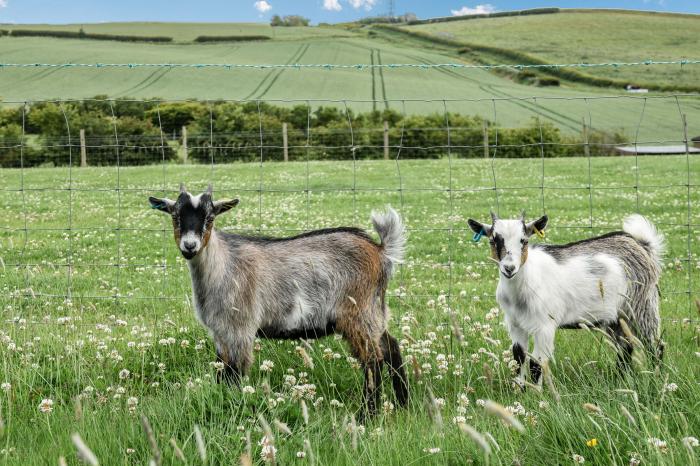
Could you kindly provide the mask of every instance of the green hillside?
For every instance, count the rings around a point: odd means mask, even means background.
[[[562,10],[561,13],[478,19],[408,26],[407,30],[428,33],[438,38],[447,38],[471,44],[485,45],[523,52],[545,60],[550,63],[585,63],[636,62],[651,59],[659,61],[700,58],[700,15],[672,15],[636,12],[607,11]],[[588,68],[584,72],[597,76],[643,83],[656,83],[695,86],[700,82],[700,65],[682,68],[669,66],[657,67],[612,67]]]
[[[249,69],[93,68],[36,68],[4,69],[0,75],[0,98],[10,106],[25,100],[86,98],[94,96],[177,99],[259,99],[284,101],[310,101],[311,105],[333,105],[361,111],[389,108],[409,114],[449,111],[481,116],[504,126],[525,126],[536,116],[568,132],[580,132],[582,119],[586,118],[594,128],[627,133],[629,138],[641,141],[683,139],[678,106],[674,98],[644,100],[632,95],[613,101],[596,98],[624,93],[617,89],[593,87],[562,80],[561,86],[544,88],[517,82],[512,77],[476,69]],[[11,63],[153,63],[321,64],[380,64],[401,63],[428,64],[458,62],[469,63],[455,49],[380,33],[374,28],[311,27],[307,28],[277,28],[256,24],[134,23],[83,25],[88,33],[174,36],[178,42],[167,44],[131,43],[110,41],[0,36],[0,61]],[[269,41],[204,44],[188,42],[198,35],[272,34]],[[699,129],[694,126],[700,119],[700,106],[695,98],[679,99],[682,112],[687,113],[693,135]],[[496,19],[479,19],[410,28],[451,28],[478,27]],[[695,70],[664,67],[644,68],[649,77],[669,73],[681,79]],[[502,22],[541,21],[576,17],[577,13],[498,19]],[[686,18],[652,16],[657,21],[690,21]],[[78,25],[55,27],[75,31]],[[617,15],[625,19],[646,15]],[[585,13],[603,19],[604,13]],[[584,96],[593,98],[588,100],[574,100]],[[513,39],[510,44],[524,43]],[[38,30],[48,26],[34,25]],[[544,35],[544,28],[536,34]]]

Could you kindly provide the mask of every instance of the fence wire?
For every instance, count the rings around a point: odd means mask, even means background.
[[[635,212],[665,209],[653,221],[674,242],[665,270],[686,270],[682,285],[675,279],[662,281],[661,296],[684,296],[682,316],[670,318],[674,321],[696,322],[693,309],[697,293],[694,276],[700,268],[697,253],[700,231],[700,213],[693,208],[699,194],[689,127],[700,130],[700,96],[692,94],[658,96],[614,96],[554,97],[412,100],[386,100],[387,104],[403,116],[390,144],[360,144],[362,132],[375,131],[355,127],[353,106],[368,100],[283,100],[223,101],[256,105],[259,131],[215,132],[218,115],[213,111],[214,102],[206,102],[209,121],[207,133],[193,134],[187,150],[207,153],[208,163],[181,165],[171,162],[166,153],[178,144],[164,129],[160,106],[168,102],[156,102],[157,133],[146,146],[133,145],[120,134],[114,100],[86,99],[108,105],[113,135],[87,138],[88,143],[76,143],[76,129],[64,107],[75,100],[3,103],[5,107],[21,107],[21,137],[17,143],[0,146],[0,160],[8,150],[19,149],[19,167],[1,170],[1,188],[10,200],[19,199],[19,218],[7,218],[0,226],[3,289],[7,297],[2,312],[6,323],[29,317],[32,323],[42,323],[40,312],[75,303],[107,302],[119,307],[134,302],[152,303],[154,320],[187,299],[188,288],[169,294],[173,273],[186,274],[184,264],[176,261],[170,222],[162,216],[160,228],[138,223],[146,216],[146,195],[173,196],[180,182],[188,182],[188,171],[198,180],[192,191],[212,181],[216,196],[241,195],[249,205],[255,196],[257,223],[225,227],[226,231],[288,236],[317,227],[339,226],[313,222],[314,196],[337,195],[351,205],[350,223],[364,226],[370,212],[361,209],[360,198],[394,199],[400,212],[407,215],[411,260],[420,261],[421,238],[438,238],[434,250],[444,252],[445,260],[432,264],[447,273],[439,292],[413,285],[400,267],[392,297],[399,309],[412,300],[427,300],[443,294],[450,308],[465,300],[456,289],[457,282],[469,287],[469,280],[461,280],[462,267],[454,267],[461,253],[473,247],[469,242],[471,235],[462,214],[485,219],[489,208],[505,217],[519,213],[511,210],[513,199],[525,192],[537,192],[537,209],[527,212],[530,218],[550,212],[563,192],[581,193],[587,217],[582,223],[550,215],[550,229],[573,239],[621,228],[599,202],[617,202],[615,196],[633,192]],[[528,109],[543,115],[543,105],[572,101],[582,104],[583,112],[574,117],[583,123],[580,143],[555,143],[545,140],[543,119],[537,118],[538,137],[534,140],[504,143],[499,136],[503,130],[501,105],[528,102]],[[622,101],[639,103],[635,127],[626,129],[632,136],[633,156],[614,159],[613,167],[633,161],[634,183],[595,182],[609,167],[598,165],[590,148],[615,146],[606,142],[591,142],[587,131],[598,127],[591,104],[603,101],[603,111],[613,111]],[[65,124],[65,135],[41,139],[45,149],[66,150],[68,166],[54,168],[47,185],[37,185],[34,179],[49,172],[28,163],[29,149],[38,143],[28,130],[29,106],[50,102],[58,105]],[[300,143],[284,146],[268,142],[273,132],[266,129],[262,104],[304,104],[307,123]],[[445,126],[420,129],[444,135],[444,144],[416,146],[406,143],[410,129],[405,126],[409,105],[426,103],[440,107]],[[480,146],[455,143],[455,135],[469,128],[451,125],[454,109],[480,105],[490,108],[489,122],[495,136]],[[673,181],[643,182],[642,145],[677,144],[685,148],[674,159]],[[227,134],[253,140],[246,148],[256,153],[256,183],[238,179],[242,163],[221,164],[216,152],[237,149],[215,143]],[[129,179],[135,172],[123,162],[123,151],[141,147],[158,148],[161,177],[137,186]],[[538,181],[515,182],[513,173],[502,173],[503,151],[510,148],[537,148],[538,161]],[[312,161],[312,151],[332,151],[344,155],[338,166],[349,164],[351,182],[346,186],[319,184],[311,179],[322,166]],[[565,144],[581,149],[584,185],[561,180],[553,164],[560,160],[548,157],[548,151]],[[292,222],[294,227],[267,227],[271,211],[265,207],[266,196],[302,196],[303,213]],[[664,134],[657,137],[641,136],[652,112],[648,103],[662,100],[676,107],[678,138]],[[337,107],[344,115],[348,126],[327,131],[326,136],[350,138],[348,143],[315,143],[314,137],[326,130],[313,128],[313,112],[323,105]],[[292,149],[297,156],[288,166],[301,167],[301,185],[266,186],[268,171],[285,172],[285,165],[273,165],[270,154]],[[90,215],[83,200],[92,195],[115,201],[110,225],[81,225]],[[444,200],[445,223],[432,225],[416,220],[419,212],[411,204],[419,196]],[[86,234],[114,239],[113,256],[87,263],[80,260]],[[388,150],[390,159],[380,163],[382,186],[370,186],[360,182],[365,173],[360,171],[367,150],[374,155]],[[97,169],[76,167],[76,153],[97,149],[113,151],[114,165]],[[113,269],[113,283],[104,283],[100,289],[76,289],[76,275]],[[440,163],[446,166],[446,185],[415,186],[421,163],[428,170]],[[161,273],[149,277],[160,282],[147,293],[122,293],[125,282],[142,279],[136,271],[153,269]],[[47,251],[65,242],[66,251],[51,258],[38,257],[29,249],[34,237],[57,240]],[[490,180],[488,184],[463,185],[464,159],[473,158]],[[64,222],[41,222],[42,215],[52,218],[63,214],[51,206],[32,204],[38,200],[68,199]],[[652,206],[645,196],[655,191],[676,193],[668,206]],[[150,243],[159,260],[132,257],[131,247]],[[437,161],[408,160],[405,155],[409,150],[443,153]],[[145,206],[136,212],[124,199],[142,195]],[[107,182],[85,179],[86,173],[106,177],[113,171],[114,179]],[[18,254],[9,246],[17,235],[22,239]],[[50,280],[64,270],[63,285],[57,286]],[[465,157],[484,149],[488,157]],[[206,181],[197,167],[208,166]],[[479,199],[474,209],[462,203]],[[272,210],[286,208],[279,199]],[[678,251],[681,233],[685,251]],[[230,178],[222,187],[217,181]],[[137,104],[151,101],[127,100]]]

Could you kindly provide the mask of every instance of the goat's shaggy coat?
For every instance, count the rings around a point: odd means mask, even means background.
[[[536,381],[540,380],[541,369],[540,364],[552,357],[554,348],[554,335],[557,328],[578,328],[583,325],[606,328],[621,347],[621,364],[628,365],[633,347],[619,321],[624,319],[649,351],[655,354],[662,348],[655,348],[659,338],[659,304],[658,283],[661,271],[661,256],[663,252],[663,238],[643,216],[633,215],[625,219],[622,231],[564,245],[534,245],[528,248],[528,239],[533,233],[543,229],[547,221],[546,216],[528,225],[522,220],[502,220],[493,216],[493,225],[485,225],[469,220],[473,230],[487,233],[491,244],[493,258],[498,262],[501,273],[497,289],[497,301],[504,311],[506,324],[513,342],[513,356],[521,367],[525,359],[530,335],[535,337],[531,363],[532,378]],[[521,369],[520,381],[524,375]]]
[[[238,380],[252,365],[254,338],[314,338],[337,332],[343,335],[365,369],[365,393],[368,411],[374,412],[380,396],[382,362],[388,363],[398,402],[405,405],[408,397],[407,381],[398,343],[387,331],[389,314],[385,299],[385,293],[394,265],[402,260],[405,240],[403,224],[397,213],[390,207],[386,213],[372,215],[372,221],[381,241],[378,245],[362,230],[354,228],[340,228],[319,230],[288,238],[272,238],[238,235],[218,231],[213,228],[213,213],[219,203],[211,202],[211,193],[202,194],[195,207],[190,193],[182,192],[176,204],[169,200],[150,199],[156,206],[173,204],[169,212],[173,215],[176,241],[188,259],[192,283],[194,308],[198,319],[209,331],[215,341],[218,357],[225,365],[223,376],[229,380]],[[188,222],[178,213],[189,211],[199,221],[199,227],[190,228],[190,245],[201,242],[190,250],[184,244],[185,233],[181,227]]]

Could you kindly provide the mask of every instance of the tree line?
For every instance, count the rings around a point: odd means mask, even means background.
[[[138,165],[177,161],[183,142],[182,128],[187,127],[189,160],[203,163],[263,160],[283,160],[283,125],[287,125],[287,146],[290,160],[330,160],[382,158],[384,153],[384,121],[388,124],[388,140],[392,156],[404,158],[438,158],[448,156],[466,158],[484,157],[484,140],[488,141],[490,153],[499,158],[534,157],[561,157],[583,155],[581,135],[564,134],[551,123],[535,119],[521,127],[502,127],[477,116],[438,113],[423,115],[404,115],[394,110],[356,112],[331,106],[310,108],[305,105],[279,106],[261,102],[173,102],[118,100],[111,101],[99,98],[84,101],[31,103],[24,107],[5,108],[0,111],[0,167],[80,164],[79,130],[83,129],[91,165]],[[612,155],[614,145],[627,141],[623,134],[591,131],[586,135],[591,155]]]

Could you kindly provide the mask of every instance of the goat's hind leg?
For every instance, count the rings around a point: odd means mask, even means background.
[[[404,406],[408,403],[409,393],[408,382],[406,373],[398,342],[388,331],[385,331],[381,338],[381,344],[384,360],[387,365],[398,404]]]
[[[375,415],[381,398],[381,372],[383,361],[383,353],[381,347],[379,335],[374,335],[370,329],[371,325],[358,319],[355,314],[355,319],[339,319],[337,327],[348,342],[354,356],[361,362],[364,373],[364,393],[363,408],[360,414],[360,419],[364,421],[365,415],[370,416]]]
[[[618,356],[617,367],[620,372],[623,373],[627,372],[631,368],[633,348],[634,348],[632,343],[625,334],[618,320],[608,326],[607,331],[615,343],[618,349]]]

